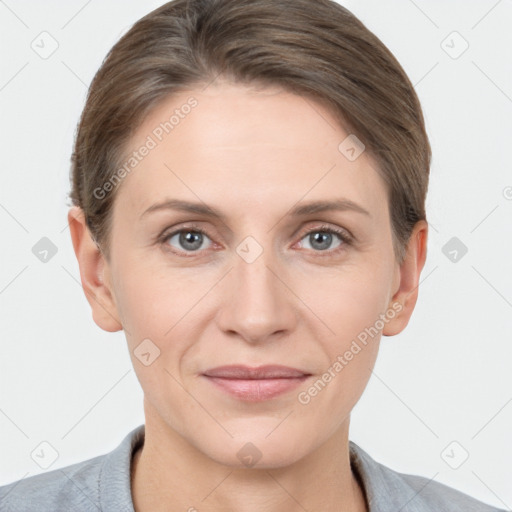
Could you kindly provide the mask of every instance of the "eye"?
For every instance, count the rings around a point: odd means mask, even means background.
[[[209,236],[202,229],[195,227],[191,227],[189,228],[184,228],[165,235],[161,238],[161,243],[165,244],[179,250],[175,251],[179,253],[188,252],[198,252],[204,248],[205,237],[209,239]],[[171,242],[173,242],[179,246],[177,247]]]
[[[329,227],[331,226],[317,226],[308,230],[305,236],[300,240],[305,240],[309,245],[306,249],[311,249],[316,252],[321,252],[325,251],[329,255],[344,249],[346,245],[350,245],[352,240],[350,235],[345,230]],[[341,242],[333,249],[329,250],[334,238],[333,235]]]
[[[306,249],[310,250],[323,256],[328,256],[343,250],[352,243],[352,236],[346,231],[340,228],[334,228],[329,225],[311,227],[301,239],[306,241]],[[211,247],[212,243],[208,244],[207,241],[211,242],[211,238],[204,230],[197,226],[188,226],[161,236],[159,242],[167,247],[170,247],[172,252],[179,255],[183,255],[188,253],[192,256]],[[338,238],[338,245],[333,249],[331,248],[334,238]]]

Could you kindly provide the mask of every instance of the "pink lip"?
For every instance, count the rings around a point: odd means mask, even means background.
[[[309,377],[311,374],[305,372],[297,369],[279,365],[269,365],[253,368],[241,365],[231,365],[229,366],[223,366],[211,369],[203,373],[210,381],[221,389],[231,394],[240,399],[248,401],[260,401],[269,399],[288,391],[292,390]]]

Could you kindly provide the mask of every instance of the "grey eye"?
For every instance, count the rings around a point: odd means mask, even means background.
[[[207,238],[206,234],[199,231],[194,230],[184,229],[185,230],[178,231],[168,236],[166,239],[170,244],[172,240],[177,238],[178,247],[175,245],[172,246],[178,249],[178,250],[195,252],[205,247],[201,247],[208,237]]]
[[[302,239],[305,240],[310,244],[310,247],[304,247],[318,251],[324,251],[330,249],[332,249],[331,245],[334,239],[333,235],[337,237],[340,241],[339,246],[343,241],[340,236],[336,233],[326,230],[317,230],[309,233]]]

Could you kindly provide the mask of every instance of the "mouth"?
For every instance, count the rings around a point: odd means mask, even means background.
[[[292,390],[312,375],[310,373],[294,368],[278,365],[267,365],[254,368],[242,365],[232,365],[213,368],[201,374],[219,389],[241,400],[253,402],[267,400]]]

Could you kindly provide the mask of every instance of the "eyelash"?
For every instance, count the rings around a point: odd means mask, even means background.
[[[318,254],[319,257],[325,257],[332,256],[346,249],[346,246],[351,246],[354,240],[352,235],[344,229],[336,228],[326,225],[322,225],[313,227],[304,232],[300,239],[301,240],[311,233],[320,232],[338,235],[342,243],[337,248],[323,251],[312,251]],[[206,236],[212,240],[208,232],[196,225],[192,224],[169,233],[165,233],[158,237],[158,242],[162,245],[166,245],[165,249],[179,256],[192,257],[201,252],[202,251],[188,251],[190,255],[187,255],[187,251],[179,252],[170,248],[171,246],[167,243],[170,238],[177,234],[184,232],[198,233]]]

